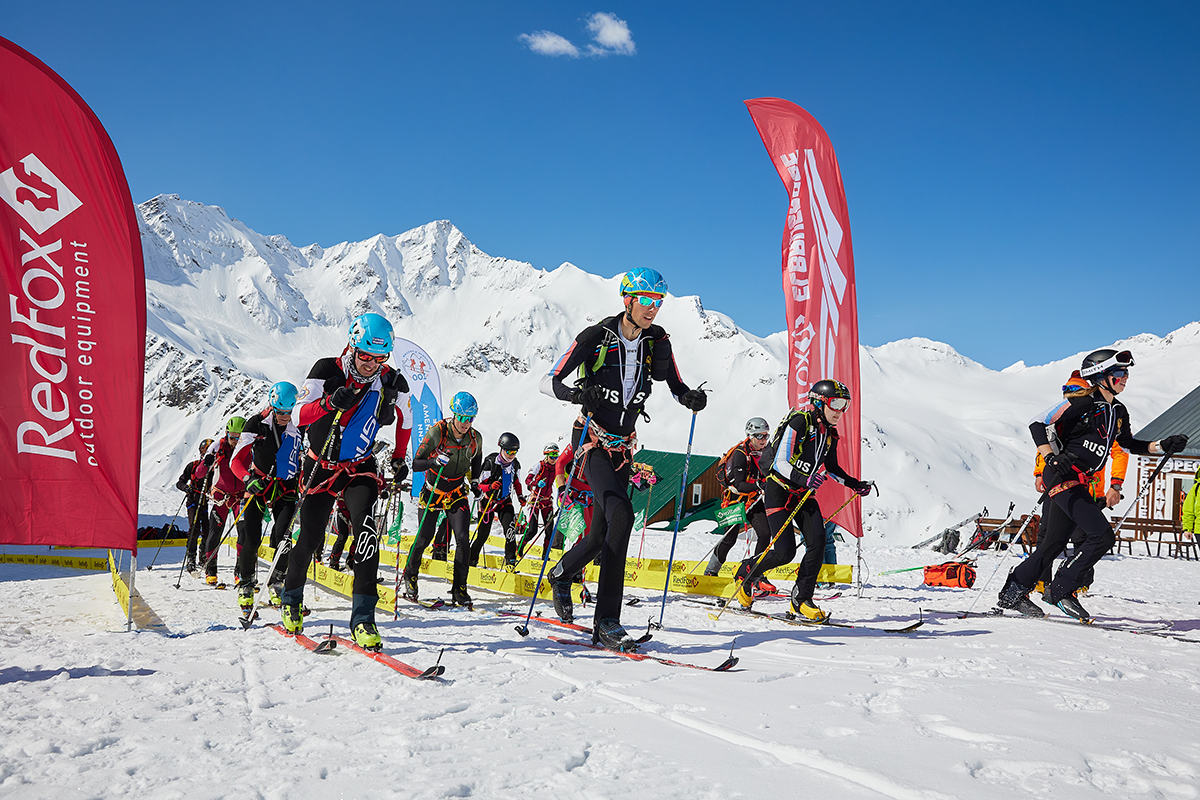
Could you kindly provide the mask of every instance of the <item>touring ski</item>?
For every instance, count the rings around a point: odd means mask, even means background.
[[[389,667],[407,677],[419,680],[429,680],[441,676],[446,668],[440,664],[441,653],[439,653],[438,662],[433,666],[425,670],[420,669],[399,660],[385,653],[366,649],[358,645],[351,639],[339,635],[327,636],[324,642],[337,642],[363,655]]]
[[[529,620],[549,625],[560,627],[579,632],[588,634],[592,633],[593,628],[574,623],[568,623],[557,619],[536,615],[532,615]],[[498,610],[491,612],[501,616],[512,617],[525,617],[525,614],[509,610]],[[647,632],[633,641],[637,644],[643,644],[651,640],[653,637],[651,633]]]
[[[549,640],[566,645],[586,648],[639,661],[651,661],[670,666],[690,668],[705,671],[723,672],[731,670],[739,662],[738,658],[731,655],[717,667],[711,667],[668,659],[638,652],[611,650],[600,645],[578,640],[566,639],[550,635]]]
[[[311,651],[320,654],[335,654],[336,641],[327,639],[319,643],[301,633],[294,634],[287,631],[281,623],[273,623],[268,626],[286,637],[295,641],[302,646]]]
[[[1033,617],[1019,614],[1007,615],[999,607],[983,612],[943,611],[932,611],[932,613],[952,615],[960,619],[969,618],[994,618],[1035,620],[1112,631],[1145,635],[1151,635],[1173,640],[1191,642],[1200,642],[1200,640],[1186,638],[1170,630],[1175,623],[1168,621],[1145,623],[1140,626],[1136,624],[1123,624],[1119,621],[1092,617],[1090,623],[1066,616]]]
[[[743,609],[734,605],[726,609],[724,613],[729,614],[735,614],[780,622],[801,627],[816,628],[829,627],[875,631],[887,633],[909,633],[923,626],[925,620],[921,619],[908,625],[898,628],[887,628],[859,623],[852,623],[836,622],[828,620],[821,622],[793,617],[782,614],[771,614],[759,611]],[[723,607],[718,603],[689,598],[683,602],[717,608]],[[710,618],[716,620],[717,614],[709,614]]]

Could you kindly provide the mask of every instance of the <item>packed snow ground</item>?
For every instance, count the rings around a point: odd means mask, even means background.
[[[369,798],[380,797],[729,798],[733,797],[900,798],[1193,798],[1200,793],[1198,644],[1046,621],[930,616],[919,632],[903,635],[835,628],[807,629],[731,615],[714,622],[706,610],[672,596],[649,652],[706,665],[720,664],[732,643],[742,662],[729,674],[678,669],[555,644],[546,637],[563,632],[535,624],[525,640],[514,631],[514,620],[464,611],[405,610],[397,623],[379,615],[387,652],[420,667],[431,665],[443,648],[444,681],[415,682],[355,653],[315,656],[266,627],[240,630],[233,590],[215,591],[186,574],[177,590],[181,547],[158,553],[142,549],[136,586],[166,628],[127,633],[107,574],[0,564],[0,795],[6,798]],[[1184,636],[1200,639],[1196,562],[1110,555],[1098,567],[1097,588],[1085,604],[1099,616],[1176,621]],[[868,579],[861,600],[852,589],[823,604],[839,619],[895,626],[927,609],[966,609],[977,592],[920,587],[920,571]],[[349,602],[310,588],[307,633],[317,637],[330,623],[344,635]],[[873,577],[883,570],[937,562],[931,552],[869,545],[863,553]],[[623,613],[630,628],[658,615],[659,594],[630,590],[646,602]],[[690,528],[680,539],[679,557],[698,559],[715,540]],[[527,608],[527,602],[473,590],[479,609]],[[670,532],[649,532],[646,555],[665,557]],[[978,563],[980,586],[994,573],[1001,556],[985,552]],[[441,596],[446,585],[423,579],[423,596]],[[990,608],[1003,568],[976,606]],[[221,552],[221,577],[231,579],[231,557]],[[853,545],[839,545],[839,561],[854,561]]]

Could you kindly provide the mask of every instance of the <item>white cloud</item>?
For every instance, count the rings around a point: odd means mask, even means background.
[[[592,34],[595,41],[599,46],[589,46],[589,54],[594,55],[632,55],[636,53],[636,47],[627,23],[613,14],[602,12],[591,15],[587,21],[587,28]]]
[[[560,56],[579,57],[580,53],[577,47],[564,37],[552,32],[543,30],[528,34],[521,34],[518,38],[523,42],[534,52],[549,56]]]
[[[599,12],[589,16],[586,20],[586,26],[595,43],[587,47],[586,54],[595,57],[613,55],[634,55],[637,50],[627,23],[612,13]],[[548,56],[565,56],[577,59],[581,54],[580,49],[565,37],[550,31],[543,30],[518,36],[519,40],[529,47],[533,52]]]

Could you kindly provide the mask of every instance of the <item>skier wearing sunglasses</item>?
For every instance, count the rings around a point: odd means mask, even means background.
[[[602,557],[595,603],[593,641],[611,649],[628,650],[637,646],[620,624],[626,554],[635,514],[628,493],[633,451],[636,446],[635,426],[655,381],[665,381],[674,397],[687,409],[696,413],[706,406],[705,392],[687,387],[678,373],[668,334],[654,322],[668,289],[662,274],[648,268],[635,268],[622,277],[620,288],[624,311],[583,330],[543,381],[542,392],[583,407],[573,429],[572,443],[580,452],[573,474],[581,471],[594,493],[595,511],[588,531],[549,573],[556,612],[564,621],[573,618],[570,582],[598,553]],[[565,382],[577,374],[574,386]]]
[[[837,462],[838,433],[836,427],[851,400],[850,390],[839,381],[826,379],[814,384],[809,393],[811,408],[791,411],[776,430],[771,443],[774,456],[765,489],[766,515],[775,543],[760,561],[755,556],[744,560],[735,577],[739,578],[733,598],[744,608],[749,609],[753,602],[751,591],[758,578],[767,571],[790,561],[797,549],[796,537],[789,531],[780,532],[785,522],[792,518],[792,528],[801,534],[806,548],[791,595],[791,614],[823,623],[829,616],[813,602],[813,594],[825,551],[826,531],[821,510],[813,493],[830,476],[864,497],[875,484],[849,476]]]
[[[733,447],[722,459],[717,470],[717,477],[723,488],[722,509],[743,502],[748,525],[754,530],[757,540],[753,555],[757,557],[765,550],[772,536],[766,518],[763,496],[764,467],[770,467],[770,454],[767,446],[771,431],[768,423],[761,416],[749,419],[745,428],[746,438]],[[716,576],[745,526],[737,522],[724,530],[713,531],[723,537],[715,547],[704,572],[705,576]],[[777,590],[766,578],[760,578],[755,588],[757,593],[770,594]]]
[[[1047,513],[1035,553],[1011,571],[999,595],[998,606],[1040,618],[1045,612],[1027,597],[1046,566],[1063,551],[1075,526],[1082,528],[1086,536],[1073,557],[1060,567],[1052,582],[1044,589],[1043,600],[1085,623],[1092,620],[1075,595],[1086,574],[1115,543],[1115,532],[1088,490],[1093,475],[1104,468],[1115,441],[1135,455],[1169,454],[1186,448],[1188,437],[1179,433],[1154,443],[1133,438],[1127,409],[1116,397],[1125,390],[1134,361],[1131,352],[1101,349],[1086,356],[1079,372],[1092,385],[1070,395],[1030,422],[1031,435],[1045,463],[1042,475],[1049,501],[1056,505],[1056,513]]]

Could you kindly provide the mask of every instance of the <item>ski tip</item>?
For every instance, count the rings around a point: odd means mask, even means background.
[[[626,605],[631,607],[640,605],[642,599],[637,597],[633,597],[626,601]]]
[[[439,677],[444,674],[445,668],[443,665],[438,664],[427,669],[418,676],[418,679],[423,680],[431,680]]]
[[[328,638],[321,642],[314,648],[313,652],[320,654],[328,654],[333,653],[336,647],[336,639]]]
[[[713,669],[713,671],[729,671],[739,663],[740,658],[732,656],[728,658],[721,664]]]

